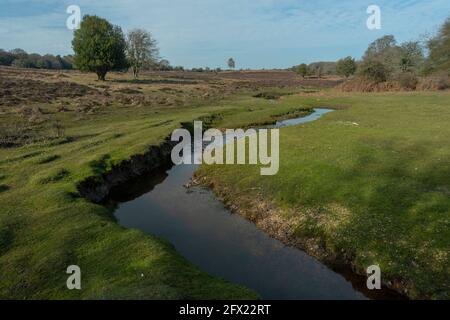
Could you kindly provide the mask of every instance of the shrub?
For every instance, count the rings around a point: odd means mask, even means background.
[[[390,74],[384,64],[376,60],[369,59],[361,63],[361,64],[359,68],[359,75],[368,80],[378,83],[384,82],[388,80]]]
[[[403,72],[405,73],[401,73],[398,77],[398,80],[400,84],[401,87],[406,90],[415,90],[417,86],[419,81],[417,77],[414,73],[408,72]]]
[[[347,78],[355,73],[357,69],[357,65],[355,61],[351,56],[345,58],[338,61],[336,67],[336,71],[338,75],[344,76]]]
[[[443,74],[442,75],[432,76],[421,79],[417,87],[418,90],[445,90],[450,88],[449,78],[447,75]]]

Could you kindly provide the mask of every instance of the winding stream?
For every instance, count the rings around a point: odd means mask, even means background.
[[[362,278],[356,280],[335,272],[312,257],[300,250],[283,245],[280,241],[273,239],[250,222],[236,214],[232,214],[213,195],[211,191],[197,187],[186,189],[183,185],[190,181],[198,165],[182,165],[164,168],[112,190],[108,200],[115,208],[114,214],[119,224],[127,228],[136,228],[148,234],[159,236],[171,242],[176,248],[178,252],[202,270],[212,275],[224,278],[232,282],[243,285],[256,291],[265,299],[367,299],[367,296],[355,287],[362,286]],[[308,116],[278,122],[274,127],[280,127],[299,124],[316,120],[332,110],[328,109],[315,109],[315,112]]]

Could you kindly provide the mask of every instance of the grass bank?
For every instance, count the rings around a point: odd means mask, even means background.
[[[368,266],[377,264],[381,267],[383,283],[413,298],[450,299],[450,293],[450,93],[413,93],[345,94],[330,92],[310,96],[294,95],[283,98],[284,103],[305,106],[336,106],[339,111],[328,114],[317,122],[281,129],[280,140],[280,170],[276,176],[260,176],[258,167],[250,166],[202,166],[197,175],[197,180],[212,187],[219,196],[233,209],[254,222],[260,227],[285,242],[305,249],[310,253],[331,264],[349,263],[359,273],[364,274]]]

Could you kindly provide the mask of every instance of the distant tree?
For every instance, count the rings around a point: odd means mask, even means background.
[[[361,76],[376,83],[387,81],[389,75],[389,71],[388,71],[383,63],[377,60],[373,59],[366,59],[360,64],[359,68],[359,72],[360,76]]]
[[[117,26],[112,26],[108,21],[97,16],[91,16],[84,16],[79,29],[75,30],[72,45],[75,53],[74,60],[75,66],[80,70],[94,72],[97,74],[99,80],[104,80],[108,71],[123,69],[128,67],[125,54],[126,44],[121,28]]]
[[[15,58],[13,54],[2,49],[0,49],[0,65],[10,66],[14,60]]]
[[[337,74],[343,76],[347,78],[355,73],[357,69],[357,65],[355,61],[356,60],[349,56],[347,58],[341,59],[337,62],[336,69]]]
[[[401,48],[398,46],[394,36],[390,35],[386,35],[376,40],[370,44],[363,57],[363,61],[371,61],[369,62],[377,61],[383,64],[388,77],[389,78],[392,74],[400,69],[401,62]],[[371,63],[368,64],[371,65]]]
[[[18,48],[14,49],[9,52],[16,58],[14,59],[26,59],[28,56],[27,52],[25,50]]]
[[[297,73],[301,76],[303,77],[301,78],[305,78],[308,73],[308,66],[304,63],[303,63],[298,66],[297,66],[295,70],[296,72]]]
[[[429,51],[429,55],[427,63],[428,67],[431,72],[443,71],[450,74],[450,18],[448,18],[441,28],[436,36],[432,38],[428,41],[427,46]]]
[[[127,58],[130,65],[132,69],[134,78],[137,79],[139,75],[140,70],[144,67],[148,66],[155,63],[159,55],[159,51],[156,40],[152,37],[151,33],[142,29],[135,29],[130,31],[127,35]]]
[[[229,59],[227,64],[230,69],[234,69],[236,66],[235,62],[233,58],[231,58]]]
[[[382,37],[377,39],[370,44],[364,55],[364,59],[368,59],[380,57],[381,55],[386,54],[391,50],[395,48],[397,43],[395,37],[392,35],[386,35]]]
[[[34,68],[36,67],[31,61],[26,58],[18,58],[13,61],[11,65],[20,68]]]
[[[157,64],[156,69],[158,70],[165,71],[169,71],[173,70],[173,68],[170,63],[167,59],[161,59]]]
[[[322,77],[323,70],[323,66],[319,64],[317,64],[314,69],[314,71],[317,77],[320,78]]]
[[[36,63],[36,67],[40,69],[52,69],[52,64],[49,59],[44,56],[39,58]]]
[[[400,68],[402,72],[417,72],[422,66],[424,62],[425,58],[424,54],[423,49],[420,43],[416,41],[404,42],[400,47]]]
[[[320,75],[325,74],[331,75],[332,74],[336,74],[336,62],[318,61],[320,62],[315,62],[308,64],[308,68],[311,73],[317,73],[319,70]]]

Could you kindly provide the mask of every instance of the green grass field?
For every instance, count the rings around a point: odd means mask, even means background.
[[[114,220],[111,212],[103,206],[90,203],[78,195],[76,185],[88,177],[100,175],[133,155],[145,153],[150,145],[157,145],[183,122],[192,121],[203,116],[214,115],[223,122],[217,125],[237,126],[271,121],[273,115],[279,115],[296,110],[297,106],[290,103],[277,103],[263,99],[250,98],[246,95],[239,95],[216,104],[194,103],[189,106],[151,108],[113,105],[95,114],[79,116],[74,112],[56,113],[52,104],[41,104],[46,120],[35,128],[35,132],[46,131],[52,122],[59,121],[65,131],[63,137],[25,145],[21,147],[0,149],[0,298],[17,299],[139,298],[152,299],[205,299],[258,298],[257,294],[247,289],[207,275],[179,256],[169,243],[134,230],[127,230],[119,226]],[[69,291],[66,287],[66,268],[73,264],[80,266],[82,274],[82,290]],[[13,126],[19,119],[15,111],[0,113],[0,122],[4,128]]]
[[[91,298],[202,299],[258,298],[256,293],[223,280],[209,276],[178,255],[174,248],[164,240],[119,227],[108,208],[90,202],[78,195],[77,185],[88,177],[99,176],[133,155],[146,153],[151,145],[158,145],[183,122],[211,115],[217,128],[235,128],[269,123],[306,107],[331,106],[338,110],[313,123],[281,129],[280,172],[275,176],[259,176],[259,168],[246,166],[203,166],[198,174],[214,184],[215,190],[251,220],[270,205],[273,220],[256,221],[259,226],[270,231],[267,224],[283,225],[291,236],[324,248],[334,260],[344,258],[359,270],[371,264],[380,264],[384,278],[400,283],[410,297],[449,298],[450,196],[450,93],[432,93],[343,94],[333,90],[297,89],[259,89],[256,83],[241,91],[228,90],[236,82],[214,78],[181,85],[173,79],[150,78],[136,83],[125,82],[126,75],[112,75],[113,80],[101,85],[93,80],[93,76],[76,73],[65,75],[62,82],[53,79],[61,75],[31,73],[23,76],[21,70],[7,69],[3,74],[29,78],[38,77],[62,87],[68,81],[111,92],[95,92],[73,99],[56,97],[38,102],[46,85],[31,81],[28,86],[37,86],[33,93],[19,91],[36,110],[4,105],[0,109],[0,132],[8,134],[21,132],[25,135],[10,136],[24,145],[0,148],[0,298],[17,299],[87,299]],[[66,268],[73,264],[80,265],[82,273],[82,291],[66,289]],[[124,100],[123,94],[115,93],[126,88],[142,91]],[[267,90],[261,99],[253,96],[262,90]],[[57,111],[61,103],[68,106],[64,112]],[[64,130],[55,135],[55,124]],[[97,100],[102,102],[92,108],[88,106]],[[8,96],[6,102],[15,103],[14,97]]]
[[[270,231],[275,222],[282,225],[291,237],[302,243],[309,252],[325,259],[342,259],[353,264],[358,271],[364,272],[369,265],[380,264],[383,279],[413,298],[450,299],[450,95],[446,93],[341,94],[331,92],[312,97],[296,96],[285,97],[282,102],[300,106],[331,106],[338,110],[313,123],[280,129],[280,170],[276,176],[261,176],[256,166],[203,166],[197,176],[203,177],[230,206],[265,229]],[[316,249],[320,246],[327,254],[322,254]],[[261,211],[269,213],[261,217]]]

